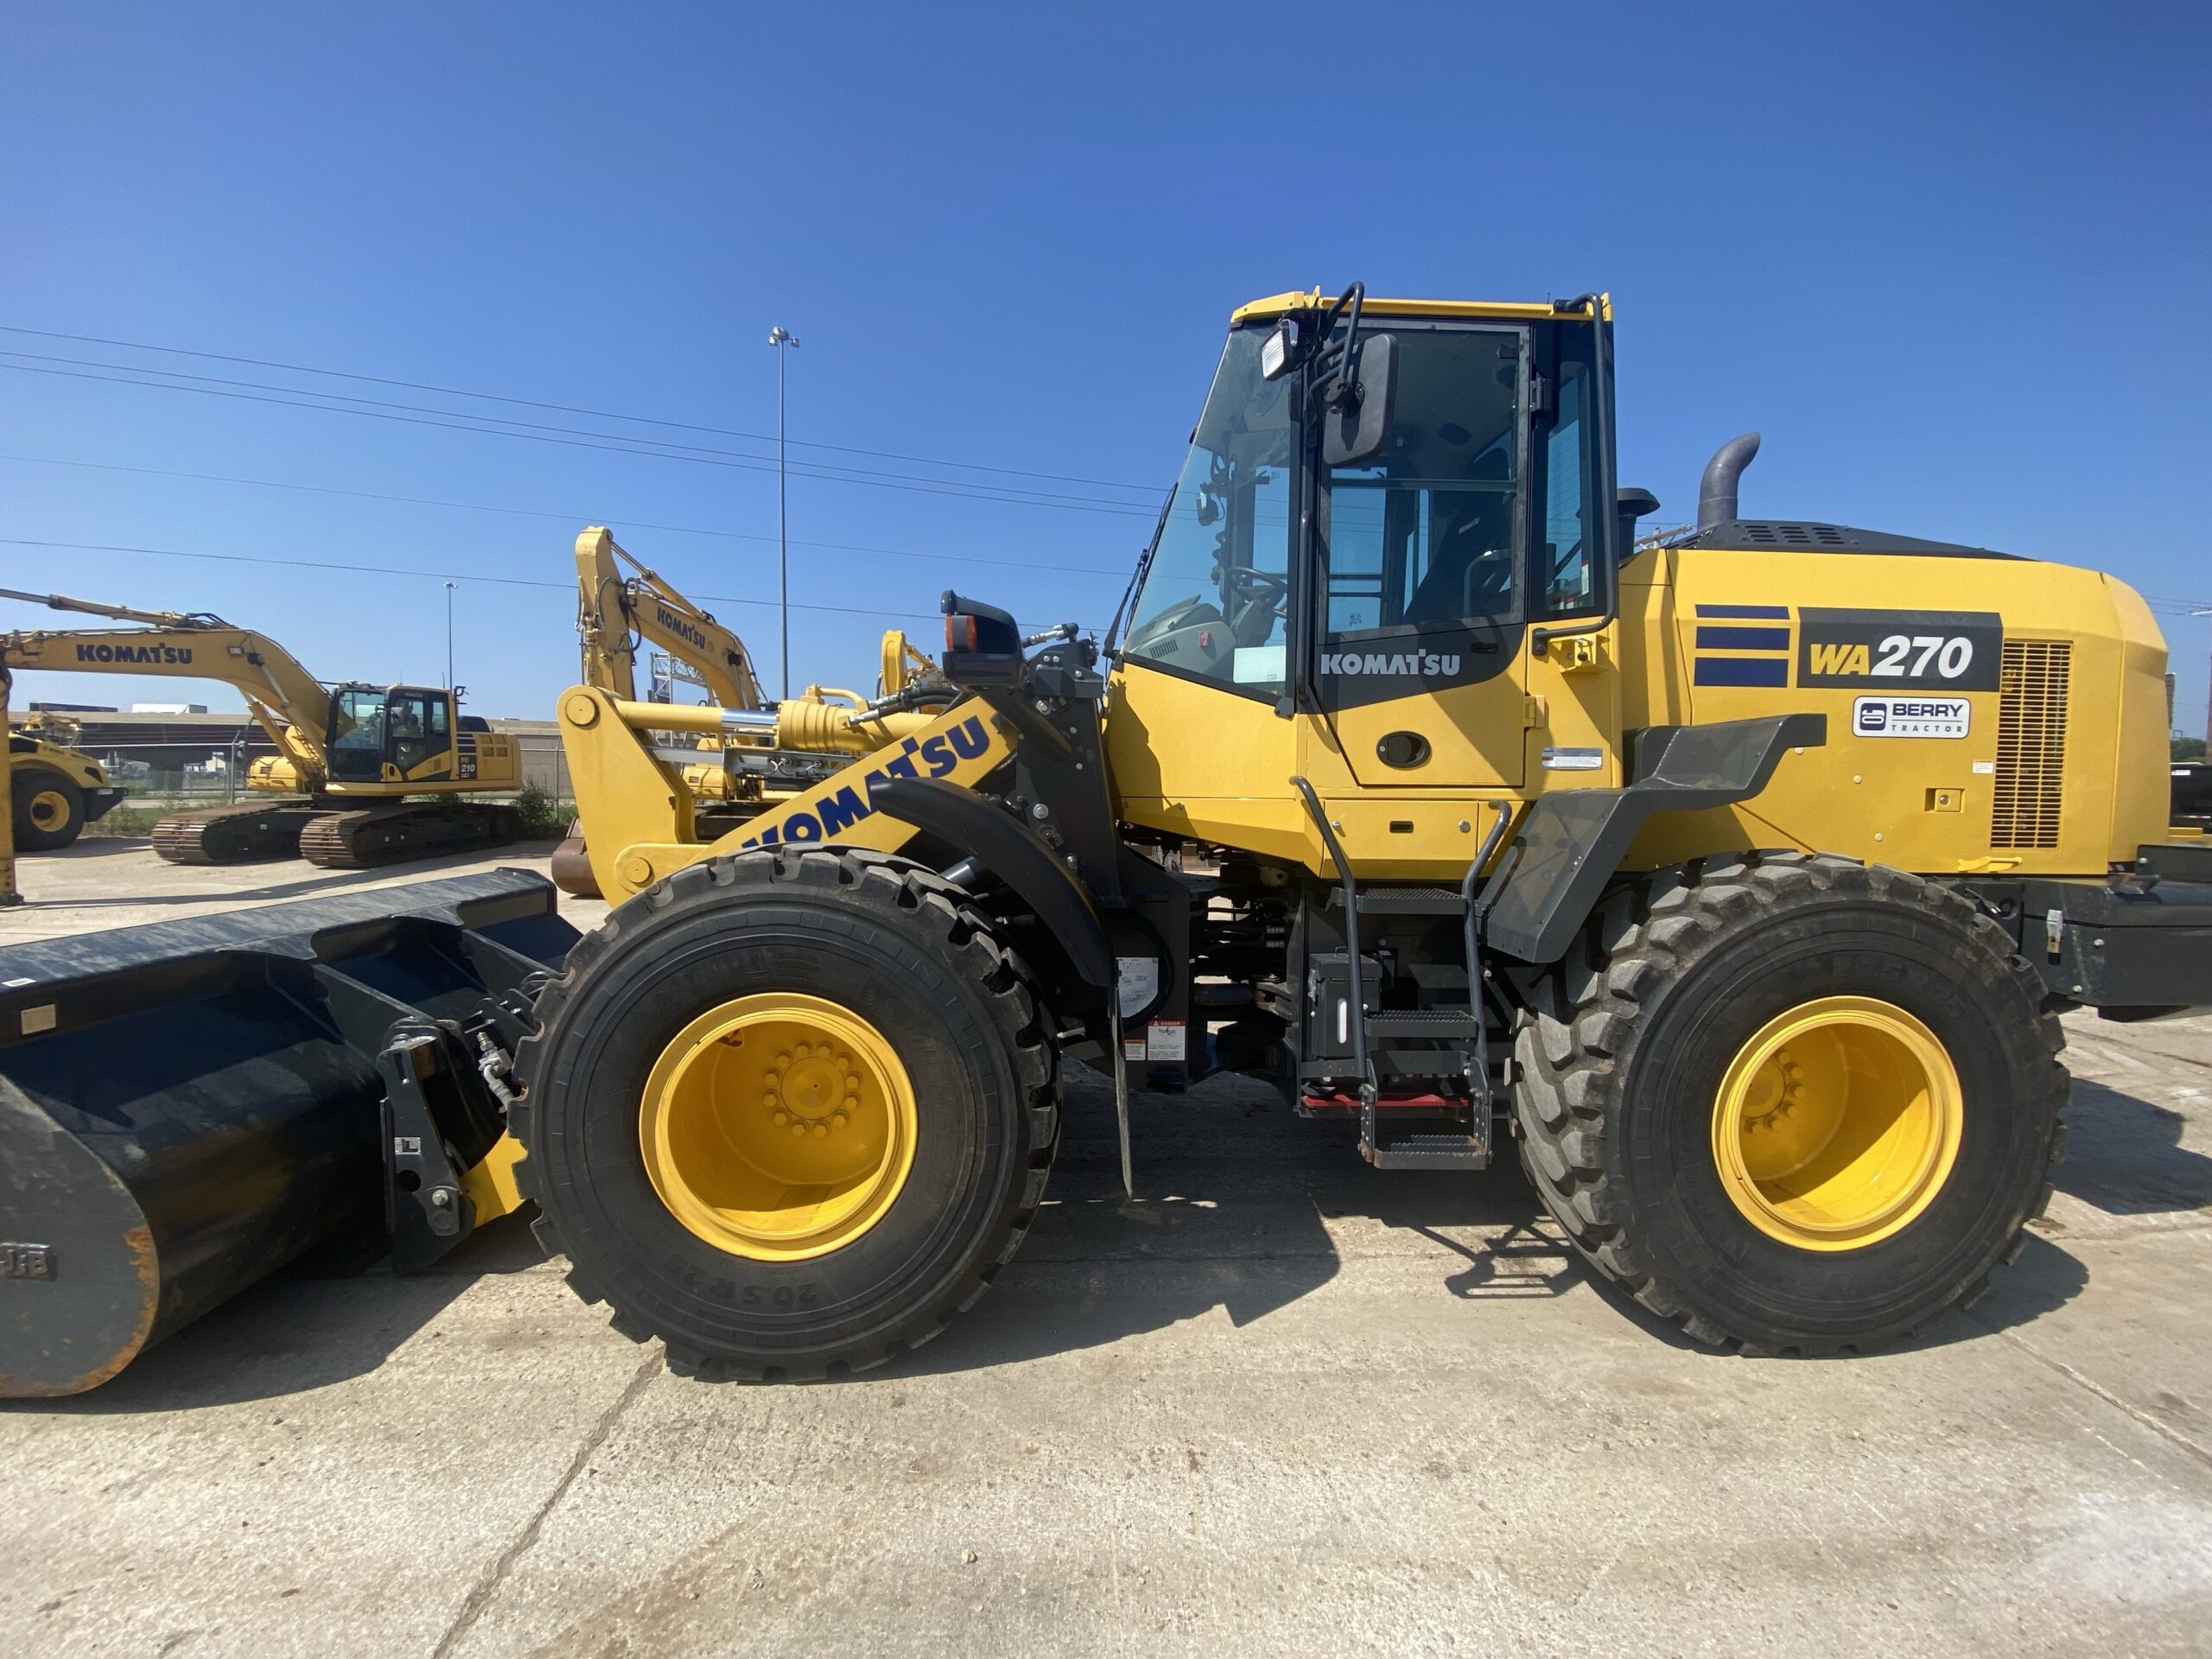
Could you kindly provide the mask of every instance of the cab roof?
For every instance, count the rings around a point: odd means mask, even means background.
[[[1362,301],[1363,315],[1525,320],[1548,318],[1561,315],[1587,315],[1586,308],[1576,308],[1563,313],[1550,302],[1500,302],[1403,299],[1368,296]],[[1317,289],[1306,292],[1291,291],[1252,301],[1235,309],[1230,321],[1233,326],[1302,310],[1316,309],[1331,303],[1333,297]],[[1613,319],[1609,295],[1599,298],[1606,321]]]

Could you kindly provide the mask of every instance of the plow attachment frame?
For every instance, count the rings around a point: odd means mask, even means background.
[[[395,1270],[418,1271],[467,1236],[490,1190],[477,1173],[505,1133],[505,1068],[543,975],[556,970],[577,933],[556,913],[556,891],[533,873],[508,869],[0,948],[0,1398],[75,1394],[107,1380],[160,1338],[334,1235],[389,1238]]]

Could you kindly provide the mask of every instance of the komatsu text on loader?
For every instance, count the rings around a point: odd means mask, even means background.
[[[1739,517],[1744,439],[1714,458],[1692,532],[1638,544],[1653,498],[1615,484],[1611,309],[1600,296],[1545,305],[1370,300],[1357,288],[1266,299],[1237,311],[1173,495],[1104,649],[1065,630],[1029,641],[1004,611],[948,594],[944,667],[960,699],[712,842],[652,734],[670,711],[578,685],[557,711],[607,921],[577,941],[522,887],[429,894],[372,925],[301,912],[283,941],[208,965],[206,942],[127,935],[0,952],[0,1106],[10,1171],[34,1143],[52,1173],[13,1177],[8,1248],[29,1266],[0,1283],[0,1369],[17,1393],[88,1386],[164,1328],[177,1222],[108,1235],[173,1196],[130,1162],[129,1141],[200,1123],[231,1094],[292,1089],[302,1131],[383,1113],[384,1200],[406,1262],[526,1198],[578,1289],[688,1370],[760,1378],[872,1366],[932,1337],[980,1295],[1020,1246],[1047,1187],[1068,1059],[1170,1093],[1224,1070],[1268,1081],[1292,1110],[1332,1119],[1376,1171],[1468,1172],[1515,1154],[1590,1268],[1703,1342],[1758,1351],[1869,1349],[1973,1296],[2043,1205],[2061,1143],[2060,1010],[2136,1019],[2212,1002],[2212,868],[2202,845],[2159,845],[2167,817],[2162,640],[2138,595],[2098,572],[1823,523]],[[192,999],[237,1010],[235,1068],[116,1075],[96,1058]],[[71,1184],[108,1193],[95,1223]]]

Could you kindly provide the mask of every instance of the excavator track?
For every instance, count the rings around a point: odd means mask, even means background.
[[[176,814],[156,822],[149,834],[155,851],[166,861],[185,865],[218,865],[291,856],[298,852],[303,830],[317,816],[318,809],[306,800],[268,802],[245,802]]]
[[[324,812],[314,817],[300,834],[297,851],[311,863],[324,868],[356,869],[398,863],[450,852],[506,845],[516,840],[521,829],[518,816],[511,805],[452,800],[394,801],[361,809]]]

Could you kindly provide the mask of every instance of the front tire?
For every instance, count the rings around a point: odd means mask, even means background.
[[[1699,1340],[1758,1352],[1869,1350],[1906,1335],[1977,1294],[2048,1199],[2068,1087],[2058,1021],[2042,1008],[2042,985],[2003,932],[1955,892],[1910,874],[1834,857],[1763,855],[1707,861],[1618,892],[1586,933],[1574,957],[1539,985],[1539,1011],[1518,1035],[1516,1109],[1527,1167],[1548,1206],[1593,1268]]]
[[[57,851],[78,840],[87,821],[81,788],[73,780],[46,766],[18,766],[10,773],[15,842],[19,852]]]
[[[613,1305],[619,1330],[664,1341],[672,1368],[747,1378],[810,1377],[877,1364],[928,1339],[976,1300],[1020,1243],[1040,1200],[1057,1140],[1056,1054],[1027,971],[956,887],[905,860],[857,850],[777,849],[721,857],[685,868],[620,907],[570,957],[537,1007],[541,1026],[516,1057],[524,1093],[511,1124],[527,1154],[518,1171],[521,1191],[541,1206],[540,1240],[569,1259],[579,1293]]]

